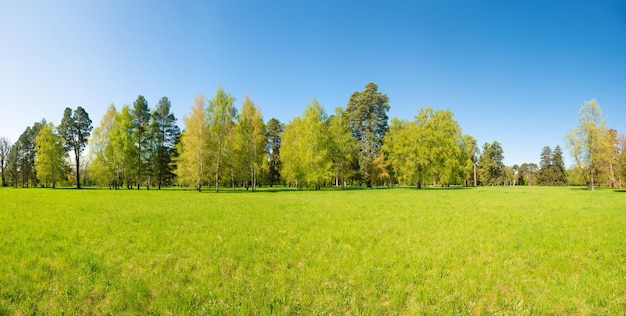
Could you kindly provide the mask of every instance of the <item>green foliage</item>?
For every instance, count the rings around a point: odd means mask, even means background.
[[[139,189],[144,180],[143,179],[143,175],[145,167],[145,161],[148,161],[145,148],[148,144],[150,137],[148,129],[149,127],[150,113],[147,100],[141,95],[139,95],[133,104],[132,115],[132,133],[137,152],[134,156],[137,158],[136,167],[136,172],[135,172],[137,188]]]
[[[567,146],[575,160],[577,165],[584,170],[587,184],[590,189],[594,190],[597,179],[607,172],[608,162],[610,158],[611,148],[608,142],[609,138],[608,129],[606,126],[606,119],[602,117],[602,112],[600,106],[595,99],[584,103],[579,110],[580,116],[578,120],[579,125],[566,135],[567,142]]]
[[[177,119],[171,111],[171,103],[169,99],[164,96],[159,101],[156,109],[150,113],[150,136],[151,144],[150,148],[149,159],[151,174],[155,178],[159,189],[163,186],[173,185],[175,176],[173,172],[172,159],[176,154],[174,146],[176,141],[180,136],[180,130],[176,123]]]
[[[375,179],[371,177],[373,161],[378,155],[383,139],[388,128],[388,123],[389,99],[386,94],[378,93],[378,86],[374,83],[369,82],[363,91],[357,91],[352,94],[346,107],[346,112],[349,122],[350,129],[357,142],[358,154],[358,161],[359,169],[368,187],[371,187]]]
[[[177,168],[175,172],[177,176],[177,180],[180,185],[191,187],[199,191],[204,183],[204,178],[207,174],[209,169],[206,166],[207,162],[208,140],[207,114],[204,108],[206,96],[199,94],[195,99],[189,116],[182,119],[185,127],[181,135],[181,139],[177,149],[179,155],[176,160]]]
[[[510,187],[492,188],[407,190],[403,189],[327,191],[196,194],[186,191],[32,190],[0,189],[0,250],[0,277],[0,311],[16,315],[45,314],[220,314],[331,314],[336,315],[455,314],[621,314],[626,307],[626,293],[623,228],[626,224],[626,198],[613,190],[586,191],[576,188]]]
[[[280,155],[280,150],[282,141],[281,139],[281,135],[284,130],[284,125],[277,118],[271,118],[266,125],[266,132],[267,144],[265,150],[268,156],[268,183],[271,188],[275,184],[280,183],[282,165]]]
[[[492,144],[484,143],[482,153],[479,159],[478,172],[478,177],[481,185],[500,185],[505,183],[505,179],[503,159],[504,159],[502,146],[496,140]]]
[[[225,92],[222,87],[219,87],[214,98],[209,101],[207,112],[208,121],[209,143],[208,152],[211,156],[209,162],[215,176],[215,191],[219,192],[220,175],[222,171],[222,167],[226,166],[233,168],[232,164],[232,159],[227,161],[226,157],[229,157],[234,149],[233,147],[232,136],[234,132],[235,122],[237,115],[236,109],[233,105],[234,101],[234,97],[230,94]]]
[[[549,146],[544,147],[540,156],[540,168],[537,175],[538,183],[542,185],[565,185],[567,182],[566,169],[564,164],[562,151],[558,144],[553,151]]]
[[[45,185],[51,185],[54,189],[58,180],[66,179],[68,169],[65,162],[66,162],[67,153],[63,147],[63,139],[55,133],[53,123],[45,123],[41,129],[35,139],[35,150],[36,154],[35,163],[35,167],[39,181]]]
[[[282,151],[281,158],[283,166],[283,176],[287,182],[299,187],[303,184],[309,186],[313,186],[317,189],[321,188],[322,183],[332,177],[332,162],[329,155],[329,150],[328,146],[329,142],[328,136],[325,132],[325,128],[328,118],[324,110],[315,99],[310,103],[306,105],[302,119],[296,117],[285,126],[285,130],[282,137]]]
[[[242,110],[238,117],[235,134],[235,152],[244,175],[245,182],[252,186],[252,190],[255,191],[257,184],[257,178],[263,163],[264,153],[267,140],[265,136],[265,127],[260,109],[255,106],[247,95],[242,106]]]
[[[430,182],[444,184],[458,184],[467,178],[462,173],[469,158],[464,156],[463,139],[460,127],[454,119],[451,110],[439,110],[435,111],[430,107],[419,109],[414,121],[409,122],[396,119],[392,119],[392,124],[388,134],[385,138],[383,148],[389,157],[389,161],[399,181],[405,185],[409,183],[416,183],[417,188],[421,188],[422,183]]]
[[[58,127],[58,131],[64,141],[64,147],[66,151],[73,151],[76,165],[76,187],[80,189],[80,156],[88,142],[92,128],[92,122],[87,112],[79,105],[74,112],[69,107],[65,109],[63,117],[59,126]]]

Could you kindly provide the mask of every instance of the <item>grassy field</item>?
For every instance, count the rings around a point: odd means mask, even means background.
[[[626,310],[626,193],[610,190],[588,191],[580,189],[511,187],[505,188],[447,189],[405,189],[304,191],[199,193],[190,191],[133,191],[38,189],[0,189],[0,315],[47,313],[60,314],[326,314],[579,314],[623,314]]]

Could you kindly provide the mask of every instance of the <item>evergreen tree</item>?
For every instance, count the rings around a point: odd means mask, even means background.
[[[349,125],[353,136],[357,141],[359,169],[368,187],[371,187],[373,180],[371,176],[372,170],[372,164],[382,145],[382,141],[388,128],[388,117],[387,113],[390,108],[387,95],[378,92],[378,86],[371,82],[366,85],[364,90],[360,92],[354,92],[351,96],[346,109],[346,114],[349,120]]]
[[[281,135],[284,130],[284,126],[277,118],[273,118],[268,121],[266,128],[266,132],[267,144],[265,150],[268,156],[269,166],[269,186],[271,187],[275,184],[280,183],[281,171],[281,167],[282,167],[280,155],[281,141]]]
[[[171,101],[165,96],[160,99],[156,109],[151,114],[151,121],[150,125],[154,144],[154,151],[151,155],[151,163],[153,171],[156,175],[157,179],[157,185],[159,190],[164,185],[170,185],[173,181],[174,176],[172,164],[172,158],[175,153],[174,145],[180,134],[180,130],[176,123],[176,118],[171,111]]]
[[[65,109],[63,118],[58,128],[60,134],[64,140],[64,147],[66,151],[73,151],[76,164],[76,187],[80,189],[80,156],[88,141],[93,128],[92,123],[87,112],[80,106],[73,112],[69,107]]]
[[[150,134],[148,130],[149,127],[150,113],[147,100],[140,94],[133,104],[132,116],[133,116],[132,122],[133,124],[133,136],[137,152],[136,157],[137,161],[136,170],[136,179],[137,189],[139,189],[143,180],[144,162],[147,160],[145,150],[150,140]],[[149,189],[149,184],[147,184],[147,188]]]

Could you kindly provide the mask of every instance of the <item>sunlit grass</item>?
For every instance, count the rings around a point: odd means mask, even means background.
[[[204,193],[180,190],[167,191],[0,189],[0,314],[33,314],[39,312],[79,314],[203,314],[325,314],[462,313],[557,314],[586,313],[619,314],[626,310],[626,193],[604,190],[592,192],[575,188],[499,188],[411,190],[407,189],[353,190]]]

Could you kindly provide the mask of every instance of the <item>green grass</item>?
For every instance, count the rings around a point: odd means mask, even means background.
[[[590,191],[568,188],[506,188],[412,190],[408,189],[298,191],[219,193],[198,193],[193,191],[0,189],[0,314],[63,314],[463,314],[503,313],[508,314],[623,314],[626,309],[626,193],[609,190]]]

